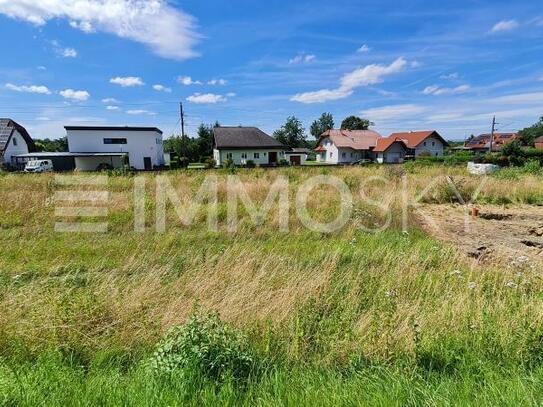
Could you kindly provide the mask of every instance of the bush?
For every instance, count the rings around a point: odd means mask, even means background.
[[[215,168],[216,166],[216,162],[214,158],[209,157],[204,160],[205,168],[210,169]]]
[[[185,157],[180,157],[178,161],[179,161],[179,168],[187,168],[189,166],[190,162],[189,158]]]
[[[256,166],[255,162],[252,160],[247,160],[245,165],[247,169],[248,168],[255,168]]]
[[[224,168],[227,169],[235,169],[235,165],[233,159],[229,158],[227,159],[226,159],[223,165]]]
[[[290,165],[289,161],[285,159],[280,159],[278,165],[281,166],[288,166]]]
[[[157,346],[150,363],[152,369],[157,373],[188,372],[195,370],[212,380],[219,382],[229,378],[237,380],[248,378],[253,368],[254,362],[253,353],[249,347],[247,338],[241,333],[222,322],[216,313],[196,313],[182,326],[174,327]]]

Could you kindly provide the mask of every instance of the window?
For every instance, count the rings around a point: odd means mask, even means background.
[[[105,145],[120,144],[127,144],[127,139],[125,138],[104,138],[103,140]]]
[[[428,145],[427,144],[426,140],[425,142],[424,140],[424,146]]]
[[[231,153],[227,153],[226,156],[227,159],[232,159],[233,158],[233,154]]]
[[[432,141],[432,146],[435,146],[435,141]]]
[[[260,158],[260,154],[258,153],[254,153],[254,159],[259,159]]]
[[[13,137],[13,145],[16,146],[17,146],[17,138],[15,137]]]
[[[162,143],[162,139],[160,138],[156,138],[156,143],[157,145],[161,145]]]
[[[350,156],[352,159],[353,157],[353,153],[351,151]]]
[[[345,158],[346,157],[346,153],[344,151],[342,154],[342,158]]]
[[[332,159],[333,156],[333,152],[330,152],[330,156]]]
[[[247,153],[242,153],[241,156],[242,159],[247,159]]]

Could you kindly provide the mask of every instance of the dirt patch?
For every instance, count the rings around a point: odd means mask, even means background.
[[[459,205],[424,205],[418,215],[420,222],[425,230],[440,239],[454,244],[468,256],[482,262],[516,264],[520,262],[536,267],[543,267],[543,207],[527,206],[521,206],[513,208],[506,208],[488,205],[478,206],[480,216],[474,217],[469,214],[469,208]]]

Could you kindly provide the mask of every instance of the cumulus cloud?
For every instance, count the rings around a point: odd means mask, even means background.
[[[471,89],[469,85],[461,85],[457,87],[452,88],[440,87],[436,85],[426,87],[422,92],[427,95],[436,95],[434,96],[445,95],[458,94],[467,92]]]
[[[170,93],[172,92],[172,89],[163,85],[159,84],[156,84],[152,86],[155,91],[161,92]]]
[[[130,115],[156,115],[156,113],[151,111],[141,109],[138,109],[134,110],[127,110],[126,113]]]
[[[495,24],[490,31],[493,33],[503,32],[510,31],[516,29],[519,25],[519,24],[516,20],[512,19],[513,20],[503,20]]]
[[[360,53],[367,53],[367,52],[371,51],[371,49],[368,45],[364,44],[359,48],[358,48],[357,52]]]
[[[294,96],[289,100],[308,104],[313,103],[321,103],[332,100],[336,100],[345,98],[351,95],[356,88],[381,83],[384,81],[384,77],[400,72],[404,69],[407,64],[406,60],[400,57],[393,62],[388,66],[376,64],[372,64],[355,70],[343,76],[340,81],[340,86],[335,89],[325,89],[312,92],[301,93]]]
[[[121,109],[120,108],[119,106],[112,105],[108,105],[107,107],[106,105],[106,110],[112,111],[116,111]]]
[[[459,79],[460,76],[459,75],[457,72],[453,72],[455,73],[445,74],[440,76],[440,79],[450,80]]]
[[[177,79],[178,83],[179,83],[186,86],[195,85],[200,85],[203,83],[200,81],[195,81],[189,76],[179,76]]]
[[[102,103],[107,104],[118,104],[120,103],[117,99],[113,98],[104,98],[103,100],[102,98]]]
[[[78,54],[78,52],[73,48],[65,48],[61,50],[60,55],[66,58],[76,58]]]
[[[297,64],[308,63],[314,62],[316,59],[316,55],[312,54],[300,54],[289,60],[289,64],[293,65]]]
[[[85,101],[89,99],[90,95],[87,91],[81,90],[66,89],[61,91],[60,90],[59,94],[66,99],[77,101]]]
[[[27,93],[43,94],[50,95],[51,91],[45,86],[38,86],[34,85],[26,86],[20,86],[9,83],[8,82],[5,86],[7,89],[18,92]]]
[[[119,77],[111,78],[109,83],[116,84],[122,87],[127,87],[142,86],[145,84],[144,83],[140,77],[133,77],[131,76],[127,77]]]
[[[199,104],[215,104],[221,102],[226,102],[227,98],[225,96],[217,94],[210,93],[204,94],[198,93],[196,93],[186,98],[186,100],[192,103]]]
[[[168,0],[50,0],[45,1],[27,0],[0,0],[0,13],[12,18],[29,22],[35,25],[42,26],[52,19],[66,19],[73,28],[81,30],[87,33],[98,32],[103,32],[111,34],[146,45],[156,54],[163,57],[181,60],[197,56],[194,49],[200,37],[196,32],[196,23],[193,17],[170,5]]]

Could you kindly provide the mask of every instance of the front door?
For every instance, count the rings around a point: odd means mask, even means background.
[[[147,172],[148,171],[152,170],[152,161],[150,157],[144,157],[144,168]]]
[[[268,153],[269,159],[269,164],[277,164],[277,152],[270,152]]]

